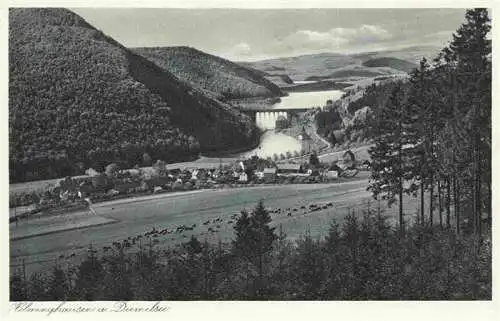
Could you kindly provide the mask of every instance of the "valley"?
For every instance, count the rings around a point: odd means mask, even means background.
[[[491,300],[492,296],[492,122],[492,51],[490,9],[412,8],[348,9],[128,8],[13,8],[8,9],[9,101],[8,115],[9,167],[9,295],[12,302],[60,301],[64,303],[75,301],[122,301],[279,300]]]

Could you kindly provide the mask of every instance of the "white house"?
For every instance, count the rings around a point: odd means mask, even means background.
[[[199,170],[197,169],[193,169],[191,173],[192,175],[192,177],[190,178],[197,180],[198,178],[198,174]]]
[[[114,189],[112,189],[108,191],[107,194],[113,196],[120,194],[120,192]]]
[[[245,172],[241,172],[243,173],[240,173],[238,180],[240,182],[248,182],[248,176]]]
[[[329,170],[324,172],[324,176],[329,179],[338,179],[339,175],[338,171],[333,170]]]

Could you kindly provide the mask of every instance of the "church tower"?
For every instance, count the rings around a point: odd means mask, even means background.
[[[304,153],[310,153],[312,148],[312,140],[305,130],[304,126],[302,126],[302,128],[301,132],[298,137],[301,143],[301,148]]]

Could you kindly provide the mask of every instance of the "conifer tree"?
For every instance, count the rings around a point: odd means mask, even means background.
[[[235,223],[234,228],[236,238],[232,242],[233,252],[237,255],[243,257],[250,258],[251,252],[252,241],[250,229],[250,218],[248,213],[246,210],[242,210],[240,215]]]
[[[375,139],[375,146],[369,150],[372,160],[372,170],[370,183],[368,190],[372,192],[374,199],[380,199],[387,200],[389,207],[399,199],[399,220],[401,234],[404,230],[403,203],[403,193],[406,192],[404,185],[404,178],[406,175],[405,154],[403,150],[406,137],[404,129],[405,114],[404,105],[404,91],[400,83],[394,87],[386,105],[382,107],[377,116],[378,118],[379,133]]]
[[[419,68],[414,70],[410,79],[410,88],[407,103],[407,119],[410,121],[408,130],[413,137],[413,145],[412,149],[407,151],[413,156],[408,160],[412,166],[411,172],[414,183],[411,187],[411,192],[415,193],[417,186],[420,190],[420,222],[424,224],[425,218],[425,191],[427,186],[429,167],[427,163],[428,139],[427,122],[431,118],[427,115],[429,102],[428,91],[430,86],[429,81],[429,65],[424,57],[420,62]]]
[[[455,125],[455,128],[466,131],[467,135],[463,135],[464,140],[456,140],[454,150],[465,149],[469,151],[464,160],[458,159],[463,165],[459,170],[465,181],[470,181],[469,187],[473,206],[473,220],[476,232],[481,233],[482,210],[485,205],[490,216],[491,191],[491,72],[491,42],[488,38],[491,28],[488,10],[483,8],[475,8],[466,11],[466,21],[453,35],[453,40],[448,47],[443,50],[443,57],[448,64],[452,65],[455,69],[453,86],[452,90],[459,93],[455,102],[454,119],[457,123],[462,122],[463,126]]]
[[[101,261],[94,253],[98,252],[91,247],[88,250],[88,257],[79,265],[77,273],[77,277],[75,287],[76,294],[79,299],[88,300],[95,300],[99,297],[102,284],[100,282],[104,272],[103,267]]]
[[[21,276],[18,272],[11,277],[10,282],[10,301],[24,301],[28,299],[27,291],[26,289],[26,285]]]
[[[277,237],[274,227],[270,227],[269,224],[272,221],[268,211],[265,208],[262,200],[259,202],[254,210],[250,219],[251,235],[253,236],[254,250],[254,256],[258,258],[259,273],[262,277],[263,273],[263,264],[264,256],[271,251],[273,243]]]
[[[258,297],[263,286],[262,281],[264,274],[264,263],[267,256],[273,248],[273,244],[277,237],[274,227],[270,227],[271,218],[261,199],[249,217],[246,211],[242,212],[235,225],[236,238],[232,241],[233,249],[233,253],[240,257],[245,258],[257,268],[259,275],[257,282],[256,293]]]
[[[59,266],[55,265],[53,269],[52,274],[50,278],[48,289],[48,295],[50,300],[55,301],[60,301],[65,300],[68,293],[68,286],[65,274],[63,270]]]

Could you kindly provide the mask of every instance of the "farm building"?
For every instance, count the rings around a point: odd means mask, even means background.
[[[320,173],[318,169],[308,169],[307,174],[310,176],[320,176]]]
[[[275,168],[265,168],[263,172],[263,177],[266,178],[273,178],[275,177],[277,173],[277,169]]]
[[[328,179],[338,179],[339,175],[339,172],[335,170],[328,170],[324,172],[323,175],[325,177]]]
[[[247,173],[243,172],[239,174],[239,176],[238,181],[241,182],[246,182],[244,183],[248,182],[248,177]]]
[[[303,171],[302,165],[298,164],[295,164],[287,163],[285,164],[278,164],[278,168],[277,172],[280,174],[285,174],[302,173]]]

